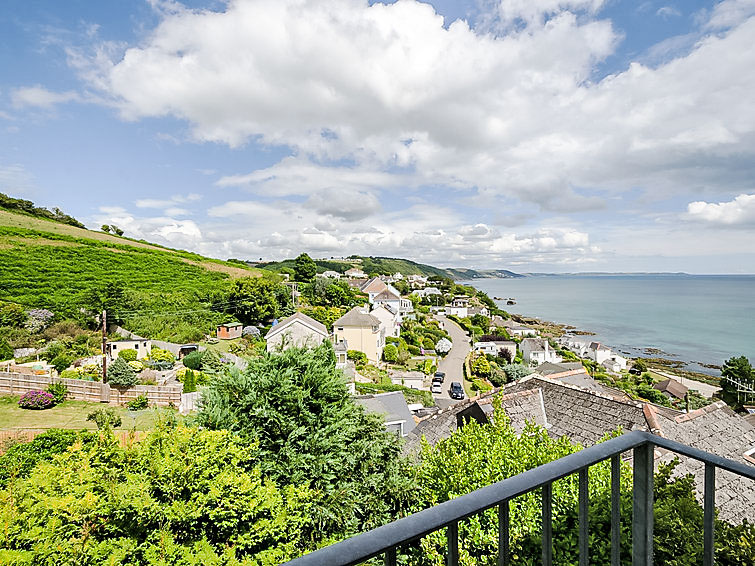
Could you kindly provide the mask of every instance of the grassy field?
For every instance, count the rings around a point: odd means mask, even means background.
[[[66,401],[50,409],[42,410],[36,410],[22,409],[18,407],[19,396],[2,396],[0,400],[0,430],[61,428],[66,429],[96,429],[96,425],[92,422],[86,420],[88,413],[107,405],[82,401]],[[161,411],[166,411],[170,409],[150,409],[132,412],[123,407],[116,407],[122,419],[122,430],[136,429],[141,431],[153,429]]]

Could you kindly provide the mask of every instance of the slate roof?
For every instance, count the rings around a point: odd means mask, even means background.
[[[380,322],[377,318],[370,314],[362,312],[359,307],[355,307],[334,322],[334,326],[368,327],[379,326]]]
[[[539,351],[545,351],[545,343],[543,339],[537,338],[526,338],[521,341],[520,348],[524,349],[525,345],[529,346],[529,350],[532,352]]]
[[[399,421],[403,421],[403,431],[405,436],[409,434],[415,429],[416,425],[414,418],[409,410],[403,392],[397,391],[365,396],[358,396],[354,398],[356,402],[365,407],[368,412],[383,414],[387,423]],[[395,430],[395,428],[389,428],[389,430]]]
[[[665,393],[668,393],[679,399],[683,399],[688,391],[688,388],[676,380],[672,379],[668,379],[655,384],[653,385],[655,389]]]
[[[421,420],[413,431],[407,438],[402,451],[406,454],[415,454],[419,452],[422,436],[432,445],[450,436],[457,429],[460,414],[478,406],[488,417],[493,411],[492,401],[500,388],[486,394],[472,398],[437,412]],[[538,390],[508,393],[502,396],[502,408],[511,421],[512,426],[519,434],[523,429],[527,421],[546,427],[547,422],[539,389]]]
[[[653,407],[662,435],[667,438],[744,464],[753,465],[743,456],[746,451],[755,449],[755,426],[746,419],[737,414],[721,400],[687,414],[680,414],[674,417]],[[746,518],[751,522],[755,519],[755,487],[753,481],[719,469],[716,472],[716,503],[721,519],[737,523]],[[679,455],[680,463],[674,472],[680,475],[691,473],[695,476],[696,491],[699,500],[702,501],[704,478],[704,463]],[[670,461],[677,455],[664,452],[658,461]]]
[[[325,325],[302,313],[297,312],[286,318],[275,325],[269,330],[265,337],[267,339],[281,332],[291,324],[297,321],[302,323],[321,334],[327,337],[329,334]]]
[[[535,370],[539,375],[548,376],[567,372],[578,371],[581,373],[587,373],[581,362],[564,362],[560,363],[546,362],[537,367]]]
[[[533,374],[505,387],[505,393],[541,388],[548,422],[550,426],[548,430],[550,435],[556,438],[566,436],[584,446],[589,446],[598,442],[607,433],[614,432],[619,426],[625,431],[638,430],[650,430],[643,409],[643,403],[626,399],[626,397],[611,394],[604,390],[594,390]]]

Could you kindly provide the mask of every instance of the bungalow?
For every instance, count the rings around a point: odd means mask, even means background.
[[[380,414],[384,416],[386,429],[391,432],[402,438],[407,436],[415,427],[416,423],[409,409],[404,396],[402,392],[396,391],[371,395],[359,396],[355,397],[355,401],[364,407],[367,412]]]
[[[602,361],[601,365],[610,371],[617,373],[627,368],[627,359],[615,353],[611,352],[610,357]]]
[[[539,365],[547,362],[558,363],[562,359],[557,355],[556,351],[551,348],[547,339],[535,338],[524,338],[520,344],[520,348],[525,362],[531,365]]]
[[[351,268],[345,271],[346,277],[356,279],[362,278],[366,278],[367,274],[359,268]]]
[[[385,345],[385,329],[381,327],[380,320],[370,314],[363,307],[354,307],[343,316],[334,322],[334,343],[346,341],[351,349],[360,351],[365,354],[370,362],[377,363],[381,360],[383,349]]]
[[[329,270],[327,270],[321,274],[317,275],[324,278],[327,278],[340,279],[341,275],[341,274],[335,271]]]
[[[688,388],[678,381],[672,379],[668,379],[654,384],[654,389],[660,391],[671,400],[684,399],[688,391]]]
[[[511,341],[493,340],[482,340],[482,341],[474,343],[473,349],[478,352],[498,357],[499,356],[505,356],[504,351],[508,354],[508,357],[512,360],[516,357],[517,349],[517,344]]]
[[[436,287],[426,287],[413,292],[419,296],[419,297],[423,298],[435,295],[438,296],[442,296],[442,292]]]
[[[267,344],[267,352],[282,351],[292,347],[304,348],[318,346],[330,336],[326,328],[323,324],[306,315],[297,312],[276,324],[269,330],[265,337]]]
[[[529,327],[521,326],[514,326],[507,329],[507,330],[510,335],[522,337],[529,336],[534,337],[538,336],[538,332],[534,329]]]
[[[140,339],[138,340],[125,340],[113,342],[108,342],[106,345],[106,352],[108,356],[113,359],[117,357],[119,352],[127,350],[135,350],[137,354],[137,359],[142,359],[148,357],[152,348],[152,344],[150,340]]]
[[[218,339],[230,339],[241,338],[243,329],[243,324],[239,323],[225,323],[217,326],[216,334]]]
[[[484,306],[478,307],[469,307],[467,316],[471,317],[479,314],[480,315],[487,317],[489,316],[489,311],[487,307],[483,305]]]

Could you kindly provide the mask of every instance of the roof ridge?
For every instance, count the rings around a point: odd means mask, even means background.
[[[631,402],[594,390],[548,377],[537,374],[538,375],[532,379],[537,379],[549,383],[574,390],[601,398],[637,408],[641,408],[644,403],[632,400]],[[530,376],[526,376],[524,379]]]
[[[674,419],[675,423],[680,423],[692,420],[713,412],[717,410],[722,409],[731,408],[723,401],[718,401],[708,405],[679,416]]]

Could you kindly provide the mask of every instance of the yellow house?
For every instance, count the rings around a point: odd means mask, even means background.
[[[334,322],[334,343],[347,342],[349,349],[363,352],[371,363],[376,363],[380,361],[385,343],[385,331],[379,320],[359,307],[355,307],[342,317]]]

